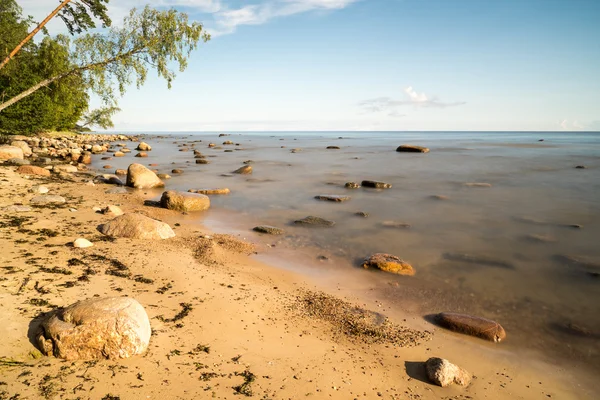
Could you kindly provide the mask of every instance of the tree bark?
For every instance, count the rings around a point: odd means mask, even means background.
[[[25,44],[35,36],[46,24],[49,21],[68,3],[73,0],[63,0],[55,10],[51,13],[39,24],[38,24],[36,28],[29,33],[27,37],[20,42],[2,62],[0,65],[0,69],[2,69],[16,54]]]

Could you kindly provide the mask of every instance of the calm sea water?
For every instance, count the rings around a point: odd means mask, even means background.
[[[509,335],[505,349],[536,349],[549,358],[600,370],[600,150],[600,133],[512,132],[330,132],[242,133],[219,138],[217,133],[148,134],[145,140],[153,146],[148,158],[119,158],[109,161],[116,168],[126,168],[130,162],[157,163],[159,172],[169,173],[175,167],[185,171],[167,181],[167,189],[183,190],[226,186],[232,193],[226,196],[211,196],[212,209],[196,218],[215,230],[240,232],[249,239],[274,245],[268,256],[278,258],[277,264],[308,274],[335,276],[338,282],[360,281],[394,306],[423,315],[443,311],[461,311],[496,319],[504,325]],[[403,277],[359,269],[360,260],[375,252],[392,253],[410,262],[416,269],[415,277]],[[312,214],[337,222],[332,228],[313,229],[292,225],[292,221]],[[350,181],[361,183],[364,178],[392,183],[392,189],[345,189],[344,184]],[[285,228],[283,237],[262,236],[250,230],[261,223]],[[399,144],[424,145],[432,150],[426,154],[396,153]],[[313,196],[323,194],[351,195],[351,201],[340,203],[317,201]],[[252,160],[253,174],[225,176],[248,160]],[[211,163],[203,166],[194,164],[193,148],[200,150]],[[406,222],[411,228],[384,227],[384,221]],[[489,183],[492,187],[468,187],[465,183]],[[356,211],[368,212],[368,218],[355,216]],[[240,146],[220,144],[229,139]],[[213,149],[206,147],[211,142],[221,147]],[[433,195],[447,196],[445,200],[434,199]],[[328,150],[326,146],[339,146],[340,150]],[[94,160],[96,167],[107,162]],[[185,146],[191,151],[178,151]]]

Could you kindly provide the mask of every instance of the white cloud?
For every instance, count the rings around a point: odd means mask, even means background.
[[[404,100],[398,100],[388,97],[382,97],[365,100],[359,103],[359,106],[367,113],[387,113],[387,115],[397,117],[406,115],[398,113],[398,108],[404,106],[412,106],[418,108],[443,108],[457,106],[467,104],[464,102],[453,102],[449,103],[440,101],[437,97],[433,97],[429,98],[425,93],[419,93],[414,90],[412,86],[409,86],[404,89]]]
[[[559,125],[562,130],[572,131],[573,130],[583,130],[587,128],[588,127],[580,123],[579,122],[578,120],[573,120],[575,121],[571,122],[570,123],[568,119],[564,119],[561,121],[559,121]]]

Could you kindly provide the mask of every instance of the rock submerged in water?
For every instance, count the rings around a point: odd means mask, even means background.
[[[294,221],[294,224],[299,225],[309,226],[322,227],[330,227],[334,225],[335,223],[334,221],[315,216],[307,216],[307,217],[297,220]]]
[[[210,161],[203,158],[199,158],[195,160],[195,163],[198,164],[210,164]]]
[[[326,149],[330,149],[328,150],[334,149],[338,150],[341,148],[338,146],[327,146]]]
[[[467,386],[471,380],[471,375],[465,370],[451,363],[447,360],[435,357],[431,357],[426,361],[425,366],[428,378],[431,382],[441,387],[445,387],[455,383],[462,386]]]
[[[316,197],[315,195],[315,199],[319,200],[337,202],[342,202],[347,201],[351,199],[352,198],[348,196],[336,195],[317,195]]]
[[[390,228],[403,229],[407,229],[411,227],[411,225],[407,223],[396,221],[391,221],[390,220],[381,222],[382,227]]]
[[[254,231],[266,234],[275,235],[280,235],[284,233],[283,229],[272,226],[266,225],[261,225],[253,228]]]
[[[230,193],[230,189],[226,188],[204,188],[202,189],[189,189],[188,192],[193,193],[197,193],[207,195],[223,195],[228,194]]]
[[[420,146],[410,145],[400,145],[396,150],[397,152],[401,152],[422,153],[426,153],[430,151],[429,148],[424,147]]]
[[[202,211],[207,210],[210,206],[210,198],[204,194],[174,191],[170,190],[163,193],[160,202],[162,207],[167,209],[185,212],[196,211]]]
[[[476,264],[509,269],[513,269],[516,267],[514,265],[506,261],[486,256],[480,256],[463,253],[446,253],[442,256],[447,260],[472,264]]]
[[[98,226],[98,230],[102,233],[108,236],[138,239],[166,239],[175,237],[175,234],[169,225],[165,223],[140,214],[128,213],[117,217],[106,223]]]
[[[447,329],[457,332],[477,337],[496,342],[499,342],[506,338],[506,333],[503,327],[498,322],[480,317],[464,314],[443,312],[435,315],[434,320],[437,324]]]
[[[466,187],[479,188],[489,188],[493,186],[489,183],[475,182],[467,182],[469,183],[465,183],[462,185]]]
[[[141,304],[134,299],[126,297],[111,297],[107,298],[94,298],[78,302],[65,308],[54,311],[42,322],[36,334],[36,340],[41,351],[46,355],[50,355],[67,360],[119,359],[126,358],[145,352],[148,346],[151,335],[150,323],[146,312]]]
[[[144,166],[140,164],[131,164],[128,168],[127,173],[127,177],[126,184],[127,186],[139,189],[146,189],[164,187],[164,183],[160,180],[156,174]]]
[[[232,172],[234,173],[239,174],[251,174],[253,170],[251,165],[245,165],[241,167]]]
[[[413,276],[416,273],[411,265],[398,257],[390,254],[382,253],[375,253],[364,260],[361,266],[366,269],[371,268],[375,268],[383,271],[401,275]]]
[[[383,189],[387,189],[392,187],[392,185],[388,183],[376,181],[368,180],[363,180],[361,183],[362,186],[372,188]]]

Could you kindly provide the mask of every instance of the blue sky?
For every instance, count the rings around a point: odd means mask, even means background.
[[[122,112],[114,118],[116,130],[195,130],[216,131],[285,130],[600,130],[600,0],[256,0],[252,1],[208,0],[112,0],[109,8],[116,23],[132,6],[176,7],[203,22],[214,38],[191,55],[188,69],[179,75],[169,91],[165,82],[151,78],[140,91],[132,87],[120,101]],[[25,12],[38,17],[50,11],[46,0],[20,0]],[[57,33],[63,29],[59,21],[54,21],[49,30]]]

